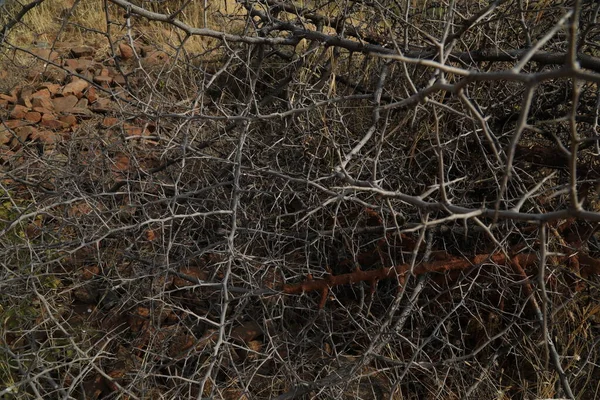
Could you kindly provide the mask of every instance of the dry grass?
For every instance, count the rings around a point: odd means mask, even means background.
[[[182,44],[185,50],[191,52],[205,51],[211,41],[198,37],[189,38],[183,42],[182,32],[170,25],[151,22],[141,19],[132,19],[131,32],[126,27],[123,9],[111,3],[105,9],[101,0],[55,0],[44,2],[27,13],[19,25],[10,31],[7,40],[14,45],[27,48],[33,45],[40,47],[47,47],[59,42],[66,42],[70,44],[86,44],[98,47],[106,44],[107,30],[107,21],[110,21],[111,37],[123,37],[131,33],[134,37],[143,36],[147,42],[163,48],[179,48]],[[231,23],[231,16],[240,10],[235,0],[224,0],[217,3],[210,2],[208,10],[205,14],[202,1],[192,1],[177,15],[178,19],[192,26],[222,30],[226,20]],[[178,10],[185,2],[181,0],[168,0],[155,5],[150,10],[161,13],[170,14]],[[14,14],[17,7],[8,5],[5,19]],[[235,31],[235,24],[228,26],[228,32]],[[138,1],[133,3],[145,6],[144,2]]]
[[[37,389],[47,396],[57,395],[55,384],[70,395],[111,398],[130,392],[143,398],[270,398],[322,380],[305,397],[329,399],[542,398],[560,397],[558,376],[545,351],[544,328],[552,336],[562,365],[579,399],[599,388],[595,363],[600,310],[598,277],[580,278],[572,266],[546,261],[547,282],[537,283],[538,267],[532,263],[520,276],[503,261],[473,262],[475,255],[545,250],[558,254],[568,250],[554,242],[586,236],[589,226],[581,220],[539,245],[536,227],[517,219],[496,224],[482,217],[493,238],[464,216],[418,206],[395,196],[368,190],[372,179],[382,187],[439,204],[438,192],[430,192],[444,177],[451,203],[475,209],[490,207],[497,195],[510,208],[523,198],[522,212],[539,213],[565,208],[565,195],[551,197],[566,181],[567,174],[558,173],[531,196],[527,192],[554,171],[527,160],[530,145],[550,146],[536,131],[525,131],[506,197],[497,194],[506,161],[493,159],[471,110],[453,91],[434,92],[424,101],[377,114],[372,95],[380,86],[388,106],[427,88],[435,70],[305,41],[295,47],[223,43],[196,37],[186,41],[177,28],[132,17],[128,29],[120,9],[111,4],[106,15],[99,0],[47,1],[9,34],[11,43],[26,48],[57,44],[91,44],[110,56],[118,43],[131,40],[163,49],[178,56],[152,69],[133,59],[129,77],[137,81],[112,115],[123,121],[153,121],[152,142],[135,141],[119,130],[103,130],[99,121],[87,120],[51,153],[39,154],[31,143],[22,148],[23,160],[0,196],[0,221],[13,221],[31,210],[41,210],[0,237],[0,384],[22,391],[11,398],[30,398]],[[500,148],[508,146],[516,122],[503,116],[518,113],[523,86],[519,80],[488,80],[464,86],[465,95],[479,105]],[[279,289],[328,277],[377,272],[393,265],[406,265],[413,258],[417,264],[465,264],[464,270],[432,270],[404,283],[404,298],[398,296],[399,280],[359,281],[329,288],[325,294],[308,290],[298,297]],[[179,18],[194,26],[240,34],[245,11],[229,0],[202,11],[203,1],[192,1]],[[439,37],[443,26],[428,2],[413,1],[415,30],[406,33],[390,15],[388,35],[408,35],[415,46],[427,46],[422,30]],[[344,169],[363,186],[352,185],[331,173],[373,126],[374,133]],[[359,29],[384,26],[365,2],[347,18]],[[540,327],[530,298],[541,298],[541,288],[547,289],[548,328]],[[456,46],[476,50],[489,32],[484,21]],[[273,15],[273,21],[246,20],[250,36],[279,18],[295,23],[303,18],[290,12]],[[346,10],[337,3],[318,0],[293,3],[331,15]],[[171,13],[184,1],[138,2],[156,12]],[[498,44],[514,43],[501,8],[497,34],[509,32]],[[540,92],[551,95],[568,84],[540,84]],[[539,107],[561,116],[565,109],[549,105],[541,95]],[[511,68],[511,62],[492,63],[482,74]],[[597,179],[592,161],[581,159],[579,164]],[[541,131],[544,126],[533,111],[531,125]],[[40,235],[28,239],[25,228],[40,228]],[[9,75],[18,81],[26,73],[14,68]],[[248,131],[243,130],[240,116],[249,116]],[[102,378],[91,366],[99,367],[112,378]],[[594,253],[592,240],[579,251]],[[447,74],[450,85],[463,77]],[[482,65],[473,61],[468,67],[477,72]],[[268,35],[288,35],[273,27]],[[334,35],[334,28],[325,26],[323,32]],[[53,185],[50,193],[39,182]],[[305,29],[317,29],[307,20]]]

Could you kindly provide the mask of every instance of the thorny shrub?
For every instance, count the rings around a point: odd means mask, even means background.
[[[598,53],[598,3],[590,1],[393,1],[367,2],[264,0],[216,3],[196,1],[70,1],[52,19],[53,32],[37,32],[33,11],[48,4],[41,0],[13,5],[0,35],[5,76],[19,77],[20,83],[3,89],[0,260],[0,395],[10,398],[95,398],[338,399],[597,398],[599,389],[600,264],[598,184],[600,180],[598,129],[600,65]],[[59,98],[74,75],[90,84],[86,92],[76,93],[77,107],[62,112],[76,116],[76,122],[53,125],[53,134],[24,130],[14,109],[19,105],[37,113],[25,86],[52,91],[51,100]],[[74,31],[82,35],[96,52],[74,60]],[[80,7],[98,12],[92,19]]]

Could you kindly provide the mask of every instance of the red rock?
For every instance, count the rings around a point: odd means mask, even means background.
[[[44,107],[35,107],[34,105],[33,110],[33,111],[38,112],[41,114],[53,114],[53,113],[52,109],[49,109]],[[52,104],[51,107],[52,108]]]
[[[16,153],[13,151],[6,148],[0,148],[0,165],[10,164],[10,161],[15,158],[16,158]],[[2,136],[0,132],[0,134],[0,144],[1,142],[1,138]]]
[[[118,85],[121,86],[125,86],[125,78],[123,75],[119,74],[113,78],[113,82]]]
[[[86,96],[88,100],[90,103],[94,103],[97,99],[96,88],[92,86],[92,87],[89,88],[86,94]]]
[[[140,52],[143,58],[144,57],[145,57],[150,53],[157,51],[156,47],[151,45],[141,46]]]
[[[58,134],[50,131],[44,130],[38,130],[34,132],[33,132],[31,136],[31,140],[36,141],[37,141],[48,144],[52,144],[57,142],[62,137]]]
[[[122,172],[128,170],[130,165],[130,158],[126,155],[122,153],[117,153],[114,158],[113,161],[114,162],[113,166],[113,170],[116,172]]]
[[[88,99],[84,97],[82,99],[81,97],[75,107],[76,108],[86,109],[88,107],[89,103]]]
[[[83,279],[88,280],[92,279],[95,276],[100,274],[101,272],[100,268],[96,265],[92,265],[94,266],[85,266],[82,268],[81,275]],[[90,213],[94,210],[90,209]]]
[[[128,136],[142,136],[143,132],[143,130],[141,127],[129,124],[124,124],[125,134]]]
[[[76,46],[71,49],[71,54],[76,58],[84,57],[89,56],[93,56],[95,53],[95,49],[89,46]]]
[[[96,102],[93,103],[90,107],[91,110],[95,112],[104,113],[111,111],[113,107],[113,105],[110,99],[104,98],[98,98]]]
[[[77,69],[80,65],[78,59],[66,59],[63,66],[69,70],[71,72],[81,72]]]
[[[26,115],[30,110],[31,109],[27,107],[22,105],[15,105],[13,109],[10,114],[11,118],[16,119],[24,119]]]
[[[56,118],[54,115],[50,114],[44,114],[40,123],[42,125],[41,126],[54,130],[59,130],[68,127],[66,124]]]
[[[25,106],[29,108],[32,108],[32,103],[31,101],[33,93],[33,88],[28,86],[21,89],[19,96],[19,98],[18,103]]]
[[[123,43],[122,42],[119,46],[119,50],[121,58],[125,60],[132,59],[130,58],[134,57],[134,53],[133,49],[130,45]]]
[[[16,136],[14,136],[10,144],[10,149],[16,151],[19,149],[27,142],[32,134],[36,129],[30,126],[24,126],[15,129]]]
[[[37,131],[35,127],[29,126],[21,126],[23,127],[16,128],[15,131],[17,135],[17,138],[14,138],[13,141],[17,140],[22,143],[28,140],[33,133],[33,132]]]
[[[120,121],[116,118],[112,117],[105,117],[102,122],[101,125],[101,127],[108,129],[113,127],[117,125],[119,122]]]
[[[152,52],[148,52],[144,60],[146,65],[151,66],[157,66],[162,65],[168,62],[169,58],[168,54],[163,51],[150,51]]]
[[[27,112],[24,118],[27,121],[35,124],[36,123],[40,122],[42,114],[38,112],[32,111],[28,112]]]
[[[62,116],[58,119],[62,122],[66,124],[70,127],[72,127],[76,125],[77,123],[77,118],[73,115],[65,115],[67,116]]]
[[[50,91],[46,88],[42,88],[32,93],[31,97],[48,98],[52,97]]]
[[[79,107],[77,106],[70,110],[71,114],[78,117],[84,117],[88,116],[88,117],[93,115],[93,113],[89,108],[85,107]]]
[[[113,78],[109,76],[95,76],[93,79],[94,82],[103,86],[104,87],[108,87],[113,80]]]
[[[47,89],[50,93],[52,95],[56,95],[60,90],[62,86],[58,84],[50,82],[44,82],[38,86],[38,90],[41,89]]]
[[[35,88],[32,86],[27,85],[29,86],[23,86],[20,91],[19,94],[19,95],[22,99],[24,97],[28,97],[32,96],[35,91]]]
[[[30,81],[35,81],[44,78],[43,74],[44,70],[42,67],[31,67],[27,72],[27,79]]]
[[[15,129],[19,127],[28,125],[28,123],[24,121],[20,120],[11,119],[11,120],[4,121],[2,125],[6,128],[11,129]]]
[[[9,143],[12,140],[13,136],[12,132],[5,127],[4,127],[0,125],[0,145],[5,145]]]
[[[16,104],[18,100],[17,97],[17,96],[10,94],[0,94],[0,99],[7,101],[10,104]]]
[[[126,81],[124,76],[122,74],[118,74],[113,78],[113,82],[118,85],[123,86],[125,86]]]
[[[94,73],[95,72],[86,70],[81,73],[80,74],[82,78],[89,82],[91,82],[93,81]]]
[[[83,94],[82,93],[84,90],[88,88],[89,84],[86,80],[78,79],[64,86],[63,90],[62,92],[63,96],[75,95],[79,98],[81,98]]]
[[[68,75],[68,72],[61,68],[50,65],[45,70],[41,76],[43,79],[56,83],[63,83]]]
[[[64,64],[65,68],[72,72],[83,73],[81,72],[87,71],[92,68],[94,64],[93,60],[82,58],[77,59],[69,59],[65,60]]]
[[[39,112],[41,111],[37,109],[40,108],[47,110],[53,110],[53,105],[52,100],[48,97],[43,97],[34,95],[31,99],[32,107],[34,110]]]
[[[0,97],[0,108],[5,109],[7,109],[9,104],[8,100],[4,99],[1,99]]]
[[[10,95],[13,96],[14,98],[18,98],[20,93],[22,89],[22,86],[15,86],[12,90],[11,88]]]
[[[55,112],[66,112],[74,107],[77,103],[79,99],[73,95],[69,95],[65,97],[55,97],[52,101],[54,108]]]
[[[21,104],[29,108],[31,108],[33,107],[32,100],[30,96],[23,98],[20,99],[19,104]]]
[[[53,62],[59,59],[59,53],[50,49],[41,48],[37,48],[31,51],[33,52],[31,53],[44,60]]]

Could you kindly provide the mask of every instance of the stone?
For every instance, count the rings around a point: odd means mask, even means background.
[[[143,134],[143,130],[141,127],[125,123],[124,126],[125,134],[128,136],[142,136]]]
[[[59,130],[64,129],[68,127],[68,125],[57,119],[55,115],[49,114],[44,114],[42,117],[40,124],[41,126],[54,130]]]
[[[19,98],[19,95],[22,89],[22,86],[16,86],[10,91],[10,95],[17,99]]]
[[[121,58],[124,60],[128,60],[134,57],[134,53],[133,49],[130,45],[123,43],[122,42],[119,46],[119,50]]]
[[[0,165],[10,165],[11,161],[16,158],[17,158],[17,156],[15,152],[6,148],[0,148]],[[1,144],[2,135],[0,132],[0,142]]]
[[[60,135],[54,132],[46,130],[37,130],[33,132],[31,136],[31,140],[36,141],[38,141],[47,144],[53,144],[59,141],[61,137]]]
[[[99,295],[98,290],[94,288],[91,288],[87,286],[80,286],[72,291],[72,296],[78,301],[85,304],[95,304]]]
[[[95,61],[83,58],[77,59],[66,59],[64,63],[65,68],[66,68],[73,73],[74,72],[81,73],[88,70],[93,68],[94,62]]]
[[[33,111],[29,111],[31,112],[27,112],[24,118],[27,122],[33,123],[35,124],[41,121],[42,114],[39,112]]]
[[[63,116],[59,117],[59,121],[63,122],[64,123],[69,127],[72,127],[76,125],[77,123],[77,118],[73,115],[65,115],[67,116]]]
[[[89,280],[93,278],[95,276],[100,274],[101,272],[100,268],[96,265],[91,265],[93,266],[84,266],[81,271],[81,277],[85,280]]]
[[[103,128],[108,129],[115,127],[117,124],[118,126],[119,121],[117,118],[111,117],[105,117],[102,122],[100,126]]]
[[[41,98],[47,98],[47,99],[51,98],[51,94],[49,90],[46,88],[41,88],[34,92],[31,96],[33,99],[34,97]]]
[[[64,87],[62,92],[63,96],[75,95],[77,98],[81,98],[83,96],[83,92],[88,88],[89,84],[87,81],[81,79],[77,79],[66,85]]]
[[[12,140],[13,136],[12,132],[6,128],[0,125],[0,145],[5,145],[9,143]]]
[[[92,87],[89,88],[86,94],[86,98],[88,99],[89,103],[94,103],[97,99],[98,98],[97,95],[96,88],[92,86]]]
[[[81,97],[75,107],[76,108],[87,108],[89,104],[89,102],[87,98],[83,97],[82,98]]]
[[[118,74],[114,76],[113,81],[116,84],[120,86],[125,86],[126,82],[125,78],[122,74]]]
[[[80,65],[78,59],[66,59],[64,62],[63,66],[73,73],[76,72],[81,72],[81,71],[77,69]]]
[[[140,50],[142,57],[147,57],[148,54],[158,50],[155,48],[157,47],[150,45],[144,45],[146,46],[142,46]]]
[[[43,72],[41,76],[44,79],[54,83],[58,83],[62,84],[65,80],[68,75],[68,71],[61,68],[50,65]]]
[[[122,153],[117,153],[113,159],[113,171],[118,172],[123,172],[128,170],[130,165],[130,160],[128,156]]]
[[[33,95],[31,99],[32,107],[34,110],[39,112],[38,108],[41,108],[47,110],[53,110],[54,106],[52,101],[50,97],[40,96]]]
[[[148,52],[144,60],[144,64],[148,66],[159,66],[163,65],[169,61],[169,57],[167,53],[163,51],[157,51],[159,50],[155,51]]]
[[[93,81],[94,73],[93,71],[86,70],[80,73],[82,79],[87,80],[85,81],[91,82]]]
[[[113,105],[110,99],[104,98],[98,98],[97,101],[92,104],[91,103],[90,109],[95,112],[102,113],[106,113],[112,110],[113,106]]]
[[[3,127],[10,129],[15,129],[19,127],[28,125],[28,123],[24,121],[20,120],[12,119],[10,120],[4,121],[2,124]]]
[[[11,150],[17,151],[19,149],[28,141],[32,134],[36,129],[30,126],[24,126],[15,129],[16,136],[13,136],[10,146]]]
[[[70,113],[75,116],[80,117],[89,117],[93,115],[93,112],[88,109],[89,108],[78,107],[76,106],[70,110]]]
[[[46,48],[37,48],[32,50],[32,54],[42,59],[42,60],[49,61],[53,62],[58,60],[59,56],[59,53],[50,49]]]
[[[16,119],[24,119],[26,115],[30,110],[31,109],[25,106],[16,104],[10,114],[11,118]]]
[[[209,278],[209,276],[207,272],[196,266],[191,266],[189,267],[184,267],[179,271],[185,275],[190,276],[199,280],[205,280]],[[173,281],[173,285],[177,288],[179,288],[193,285],[195,284],[185,279],[179,277],[175,277]]]
[[[66,112],[73,108],[77,103],[79,99],[73,95],[69,95],[65,97],[55,97],[52,101],[54,108],[55,112]]]
[[[10,94],[0,94],[0,99],[8,102],[8,104],[16,104],[18,100],[17,96]]]
[[[72,48],[71,50],[71,54],[72,54],[74,58],[87,57],[92,56],[96,53],[94,48],[89,46],[81,45],[82,46],[77,46]]]
[[[49,82],[44,82],[39,85],[38,86],[38,90],[45,89],[46,89],[50,92],[51,96],[55,95],[59,92],[62,87],[61,85],[55,83]]]
[[[41,114],[53,114],[52,108],[53,108],[51,104],[51,109],[50,109],[43,107],[33,107],[33,111],[38,112]]]
[[[21,143],[23,143],[29,139],[30,137],[37,129],[31,126],[21,126],[23,127],[16,128],[15,131],[17,135],[17,138],[14,138],[13,141],[17,140]]]
[[[34,92],[33,88],[29,86],[22,88],[19,95],[19,99],[18,103],[25,106],[29,108],[32,108],[32,101],[31,103],[32,96]]]
[[[108,76],[95,76],[93,79],[94,82],[106,88],[108,88],[111,83],[112,83],[113,79],[112,77]]]
[[[30,81],[35,81],[47,78],[43,76],[44,69],[41,67],[31,67],[27,72],[27,79]]]

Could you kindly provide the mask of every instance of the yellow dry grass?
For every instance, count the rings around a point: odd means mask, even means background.
[[[108,44],[106,33],[110,33],[111,41],[125,39],[129,35],[142,38],[158,47],[171,48],[180,46],[185,36],[183,32],[167,24],[150,22],[143,18],[132,17],[129,21],[130,25],[128,29],[124,9],[112,3],[105,9],[103,0],[47,0],[28,12],[20,23],[9,32],[8,39],[9,43],[26,48],[34,46],[43,47],[50,46],[55,42],[65,42],[71,44],[88,44],[98,47]],[[176,15],[178,19],[191,26],[199,28],[209,28],[222,31],[235,29],[235,24],[225,23],[241,11],[234,0],[224,0],[217,2],[206,2],[208,9],[204,10],[205,1],[191,1]],[[137,0],[131,3],[146,7],[151,11],[169,15],[180,9],[186,2],[182,0],[169,0],[159,3],[148,3]],[[204,50],[211,41],[200,37],[193,37],[185,40],[185,50],[193,52]],[[17,5],[8,14],[14,14]]]

